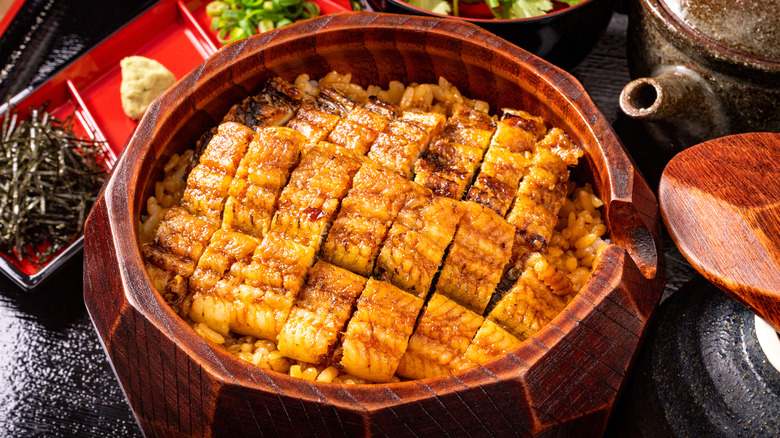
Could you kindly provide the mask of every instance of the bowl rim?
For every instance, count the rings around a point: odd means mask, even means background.
[[[315,402],[326,401],[341,408],[361,412],[400,404],[416,398],[454,394],[466,387],[490,388],[519,378],[551,348],[561,342],[565,334],[556,324],[551,323],[515,350],[486,364],[459,373],[403,382],[356,385],[346,385],[308,381],[277,372],[268,373],[229,354],[200,336],[168,306],[154,288],[143,264],[138,243],[138,218],[143,190],[154,162],[161,159],[165,141],[152,142],[159,128],[175,118],[175,114],[160,112],[167,109],[191,105],[189,99],[205,84],[220,76],[214,65],[226,60],[242,66],[259,62],[257,58],[294,40],[330,32],[359,32],[369,26],[394,32],[414,30],[458,40],[464,45],[477,44],[474,40],[487,42],[492,51],[531,73],[562,99],[559,110],[582,122],[580,135],[587,135],[595,144],[583,145],[601,153],[592,159],[606,160],[608,153],[612,161],[607,174],[594,182],[611,201],[631,202],[631,184],[615,184],[613,180],[624,177],[633,182],[633,167],[612,128],[576,79],[568,73],[473,24],[441,18],[367,12],[344,12],[299,23],[226,46],[178,82],[150,106],[123,152],[105,189],[105,205],[110,217],[120,216],[122,220],[109,222],[123,289],[121,293],[128,303],[171,342],[177,345],[227,387],[246,387]],[[592,285],[598,281],[593,274],[584,288],[553,321],[564,328],[581,321],[609,291],[607,287]],[[615,246],[613,261],[624,261],[608,268],[616,271],[631,258],[625,249]],[[376,392],[385,390],[389,396],[377,401]],[[402,390],[403,400],[393,389]],[[530,364],[521,358],[535,358]],[[142,175],[144,166],[147,170],[146,180]],[[86,300],[89,308],[94,298]]]

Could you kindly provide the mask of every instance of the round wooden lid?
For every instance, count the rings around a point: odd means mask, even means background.
[[[659,201],[664,222],[671,236],[686,259],[710,281],[772,324],[776,329],[780,329],[780,160],[780,133],[749,133],[724,137],[699,144],[680,153],[669,162],[662,175],[659,187]]]

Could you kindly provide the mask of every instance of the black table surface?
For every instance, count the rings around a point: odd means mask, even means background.
[[[0,276],[0,437],[65,436],[103,437],[133,437],[141,434],[85,308],[82,296],[82,258],[80,253],[41,288],[33,292],[22,291],[6,278]],[[5,60],[0,71],[0,96],[15,95],[26,88],[38,86],[68,63],[93,47],[114,31],[144,11],[154,0],[112,2],[89,0],[72,1],[50,0],[27,0],[7,30],[0,38],[0,60]],[[616,11],[608,27],[593,52],[571,72],[579,79],[616,131],[652,188],[656,188],[665,163],[672,157],[654,144],[641,124],[622,115],[618,105],[618,97],[622,88],[630,79],[626,53],[627,15]],[[671,294],[696,274],[667,236],[664,240],[668,278],[664,296]]]

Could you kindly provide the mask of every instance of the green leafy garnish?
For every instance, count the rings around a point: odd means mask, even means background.
[[[543,15],[552,10],[553,5],[551,0],[511,0],[506,2],[502,2],[501,11],[492,10],[496,18],[511,19],[533,17]]]
[[[487,5],[496,19],[513,19],[534,17],[544,15],[553,10],[553,4],[552,0],[481,0]],[[456,16],[460,16],[459,5],[459,1],[475,2],[468,0],[408,0],[408,4],[436,13]],[[558,0],[570,6],[577,5],[585,0]]]
[[[452,8],[449,2],[444,0],[410,0],[408,3],[413,6],[430,11],[436,13],[444,15],[450,15],[452,11]]]
[[[212,17],[211,30],[218,32],[217,39],[224,44],[287,25],[299,20],[311,18],[319,15],[321,11],[317,4],[308,0],[216,0],[206,5],[206,14]]]

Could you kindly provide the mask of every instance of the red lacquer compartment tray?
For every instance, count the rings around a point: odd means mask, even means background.
[[[26,90],[10,100],[22,115],[48,102],[47,111],[61,120],[73,114],[75,134],[105,141],[105,160],[111,167],[138,123],[123,113],[120,96],[121,70],[118,62],[124,57],[138,55],[157,60],[172,72],[179,80],[221,47],[216,32],[209,30],[211,19],[205,12],[206,0],[162,0],[71,64],[35,90]],[[23,289],[35,289],[48,277],[62,267],[67,260],[81,251],[84,242],[82,236],[41,268],[28,260],[19,261],[7,254],[0,253],[0,270]],[[349,10],[346,0],[314,0],[320,7],[323,14]],[[0,122],[9,108],[5,105],[0,107]]]

